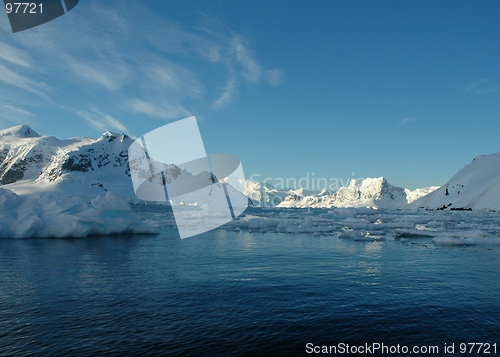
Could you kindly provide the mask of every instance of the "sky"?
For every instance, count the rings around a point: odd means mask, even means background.
[[[499,152],[500,116],[500,0],[471,1],[332,1],[328,0],[304,1],[261,0],[221,1],[82,0],[70,13],[43,25],[13,34],[5,12],[0,18],[0,128],[26,123],[41,134],[67,138],[78,136],[98,137],[105,131],[121,132],[137,137],[173,121],[196,115],[207,153],[225,153],[240,156],[246,176],[256,179],[321,178],[346,182],[352,178],[385,176],[391,184],[412,189],[443,184],[476,156]]]

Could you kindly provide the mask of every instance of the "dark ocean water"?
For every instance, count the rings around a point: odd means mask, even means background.
[[[444,344],[475,342],[497,344],[497,353],[500,349],[500,250],[499,246],[481,247],[437,247],[428,238],[404,244],[389,237],[386,241],[360,242],[310,234],[255,233],[218,230],[181,241],[175,230],[164,228],[159,236],[126,236],[79,239],[46,239],[0,240],[0,355],[73,356],[107,355],[112,356],[306,356],[306,344],[323,345],[381,343],[388,345],[440,345],[440,355],[464,355],[443,353]]]

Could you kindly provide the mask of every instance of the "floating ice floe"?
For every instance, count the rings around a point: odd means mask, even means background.
[[[411,229],[395,229],[395,239],[401,239],[401,242],[407,242],[411,238],[432,238],[432,242],[438,245],[451,245],[466,246],[477,245],[500,244],[500,238],[493,236],[486,232],[481,230],[475,230],[471,229],[465,230],[445,230],[439,231],[433,230]],[[464,225],[460,223],[455,226],[456,228]]]
[[[351,230],[353,231],[344,231],[340,233],[339,238],[345,239],[349,239],[355,241],[365,241],[369,242],[374,241],[378,241],[385,240],[384,238],[378,235],[375,235],[369,232],[356,230]]]
[[[428,230],[412,229],[397,229],[393,232],[395,232],[395,237],[396,239],[401,238],[424,238],[435,237],[437,234],[437,232]]]
[[[448,245],[461,246],[482,245],[493,245],[500,244],[500,238],[494,237],[461,237],[443,236],[439,236],[441,237],[436,237],[431,240],[437,245]]]
[[[84,237],[98,235],[134,234],[158,234],[157,230],[152,226],[141,221],[138,215],[133,212],[127,202],[115,195],[108,192],[105,197],[98,196],[88,203],[84,198],[80,198],[49,192],[24,196],[19,196],[11,191],[0,188],[0,238],[18,238],[51,237],[57,238],[70,237]]]
[[[243,216],[223,227],[223,229],[230,229],[293,234],[310,234],[314,236],[327,236],[355,241],[383,241],[392,236],[401,243],[406,243],[420,239],[431,240],[437,245],[463,245],[500,244],[500,212],[471,211],[430,211],[422,210],[417,214],[391,210],[356,209],[338,208],[326,211],[317,210],[313,212],[302,209],[262,209],[252,208]]]

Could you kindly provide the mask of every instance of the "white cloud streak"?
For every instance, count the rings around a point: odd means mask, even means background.
[[[0,42],[0,60],[2,60],[19,66],[26,67],[31,67],[31,59],[27,52],[16,48],[10,45]]]
[[[500,86],[488,86],[491,80],[487,79],[481,79],[475,82],[468,84],[464,90],[464,93],[472,93],[480,95],[483,94],[489,94],[493,93],[500,92]]]
[[[75,75],[88,82],[100,85],[111,92],[119,91],[126,84],[129,73],[127,66],[122,64],[96,63],[87,63],[70,59],[70,67]]]
[[[399,121],[398,124],[399,125],[401,126],[406,125],[414,121],[414,119],[412,118],[406,117],[408,118],[404,118]]]
[[[128,107],[133,111],[138,114],[143,114],[148,116],[160,118],[165,119],[172,119],[192,115],[189,111],[180,105],[172,105],[164,103],[160,104],[154,103],[139,99],[133,99],[128,103]]]
[[[215,100],[212,106],[215,109],[221,109],[226,106],[226,105],[232,101],[237,91],[237,84],[235,78],[231,78],[227,80],[226,84],[220,97]]]
[[[271,70],[268,70],[266,73],[269,84],[274,87],[280,86],[283,82],[285,77],[285,73],[280,70],[275,69]]]
[[[166,120],[193,114],[185,107],[208,104],[213,110],[221,110],[234,101],[241,86],[263,84],[277,86],[282,85],[285,75],[280,69],[266,69],[257,59],[243,36],[235,33],[212,18],[203,16],[196,26],[187,27],[158,14],[139,2],[124,0],[120,2],[105,3],[97,2],[80,3],[78,11],[73,11],[57,20],[30,30],[23,35],[0,42],[0,81],[7,86],[48,99],[44,102],[67,102],[91,126],[99,130],[114,129],[126,132],[126,125],[116,117],[125,118],[128,113]],[[113,116],[94,109],[88,111],[88,102],[97,97],[95,104]],[[148,21],[137,21],[137,14],[141,14],[141,18]],[[68,88],[75,89],[68,93]]]
[[[233,49],[237,60],[243,69],[243,75],[248,82],[254,83],[260,80],[262,75],[262,71],[261,67],[253,57],[250,51],[243,43],[241,36],[235,34],[231,41],[231,46]]]
[[[40,96],[45,97],[47,92],[50,88],[44,83],[40,83],[32,80],[8,68],[0,63],[0,81],[28,92]]]
[[[87,121],[91,126],[100,131],[105,131],[110,129],[115,129],[123,133],[128,132],[127,128],[121,121],[110,115],[102,112],[94,106],[90,106],[90,111],[75,111],[77,115],[78,115]]]
[[[34,116],[32,115],[34,114],[24,109],[13,106],[8,104],[4,104],[3,107],[9,111],[12,112],[19,114],[30,116]]]

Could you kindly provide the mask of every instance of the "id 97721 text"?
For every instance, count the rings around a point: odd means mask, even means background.
[[[5,7],[7,14],[12,14],[10,13],[19,14],[42,14],[43,12],[43,3],[38,3],[40,4],[35,3],[19,2],[7,2],[6,4],[5,2]]]

